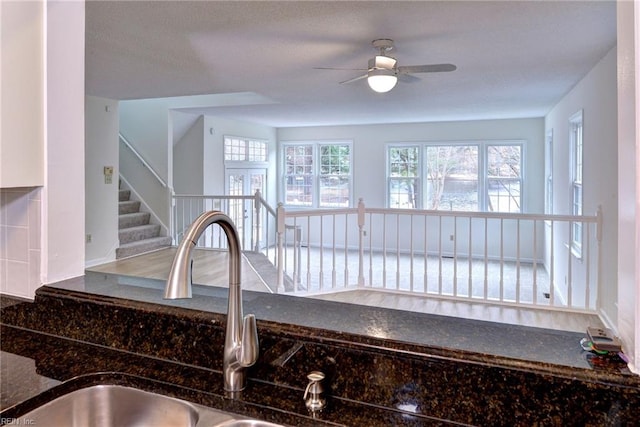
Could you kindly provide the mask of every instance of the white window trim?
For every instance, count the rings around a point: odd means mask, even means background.
[[[527,212],[526,199],[525,195],[527,147],[526,140],[518,139],[496,140],[486,140],[481,140],[430,141],[412,142],[399,142],[387,143],[385,149],[386,173],[385,177],[387,183],[385,199],[385,205],[388,209],[390,205],[390,168],[389,150],[393,147],[419,147],[419,166],[420,198],[417,209],[422,209],[424,205],[425,193],[425,158],[428,147],[441,146],[478,146],[478,181],[479,185],[478,204],[480,208],[477,212],[488,212],[488,177],[487,173],[488,167],[488,147],[499,145],[520,145],[521,149],[520,198],[520,212],[523,213]]]
[[[499,140],[495,141],[489,140],[478,141],[479,145],[480,143],[481,153],[479,162],[481,166],[480,171],[484,185],[480,199],[482,203],[482,212],[490,212],[488,209],[488,189],[489,187],[488,182],[489,178],[488,173],[488,147],[491,146],[508,145],[512,146],[519,145],[520,149],[520,213],[526,212],[525,191],[525,159],[527,158],[526,149],[526,141],[522,140]]]
[[[348,203],[348,207],[353,207],[354,155],[353,140],[303,140],[301,141],[281,141],[279,147],[280,147],[279,158],[281,172],[278,186],[284,206],[289,209],[315,209],[319,208],[326,209],[339,209],[342,207],[331,207],[321,206],[319,201],[320,193],[320,147],[328,145],[348,145],[350,150],[349,198]],[[313,192],[311,205],[305,206],[286,204],[286,187],[285,183],[286,169],[285,148],[289,146],[302,146],[304,145],[313,146]]]
[[[553,129],[549,129],[546,135],[545,142],[545,191],[545,214],[554,214],[553,197],[553,162],[554,156],[553,149],[554,151]]]
[[[569,158],[570,164],[570,188],[569,192],[570,196],[570,211],[572,215],[576,215],[575,207],[577,203],[574,197],[576,188],[579,188],[581,196],[579,202],[580,208],[580,212],[584,212],[584,190],[582,180],[577,181],[578,169],[577,148],[577,143],[574,130],[577,125],[581,128],[580,137],[580,166],[582,169],[580,174],[583,178],[584,146],[584,127],[583,110],[581,109],[572,115],[569,119],[569,124],[570,154]],[[580,226],[580,235],[576,236],[574,227],[571,231],[571,243],[570,241],[571,252],[577,259],[582,257],[583,230]],[[572,223],[572,227],[576,226]]]
[[[235,135],[223,135],[222,153],[222,157],[223,161],[226,166],[238,168],[241,167],[249,168],[256,167],[268,167],[269,149],[269,140],[257,138],[244,137]],[[226,144],[228,139],[235,139],[244,141],[246,145],[250,142],[257,142],[264,143],[266,151],[266,161],[238,160],[226,160]]]
[[[393,148],[409,148],[418,147],[418,174],[417,178],[420,191],[417,203],[416,209],[423,209],[424,190],[423,187],[424,176],[423,171],[423,157],[424,143],[403,143],[397,142],[395,143],[387,143],[385,146],[385,174],[386,182],[385,205],[388,209],[390,207],[391,199],[390,195],[392,178],[390,175],[390,150]]]

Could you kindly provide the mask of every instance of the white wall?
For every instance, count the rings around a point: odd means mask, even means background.
[[[176,194],[203,194],[203,174],[204,156],[203,152],[204,128],[204,120],[203,116],[199,116],[197,120],[185,134],[173,145],[173,187]],[[172,114],[181,114],[173,112]]]
[[[274,102],[251,92],[240,92],[236,93],[190,96],[181,96],[164,98],[125,100],[120,102],[120,130],[142,156],[166,182],[169,179],[172,153],[169,149],[186,131],[193,124],[179,120],[172,120],[172,112],[199,107],[204,107],[263,104]],[[197,118],[198,114],[193,114],[193,121]],[[183,113],[180,118],[187,117]]]
[[[637,2],[617,1],[618,35],[618,84],[617,88],[618,98],[618,188],[619,195],[618,212],[618,252],[617,273],[618,305],[617,328],[623,343],[624,350],[630,359],[630,369],[640,375],[640,193],[640,149],[638,145],[639,138],[640,102],[639,62],[640,58],[640,6]]]
[[[224,182],[224,158],[223,145],[225,136],[234,136],[259,139],[268,141],[269,153],[269,165],[275,165],[277,148],[276,137],[276,129],[263,125],[209,116],[205,116],[204,127],[204,194],[215,195],[221,195],[225,193]],[[267,200],[273,205],[276,199],[276,182],[277,176],[275,167],[271,166],[267,172]]]
[[[119,246],[118,231],[118,185],[119,167],[118,144],[118,101],[98,97],[86,96],[85,101],[85,202],[85,234],[91,236],[91,241],[86,243],[85,254],[86,259],[85,266],[91,266],[115,260],[115,250]],[[111,183],[105,183],[104,166],[112,166],[114,171]]]
[[[45,284],[83,275],[85,256],[84,251],[85,223],[84,126],[84,37],[85,15],[84,2],[47,1],[47,70],[45,115],[46,119],[45,142],[45,184],[42,196],[42,213],[43,217],[42,238],[42,282]]]
[[[615,321],[617,295],[616,282],[618,194],[617,189],[617,128],[616,51],[614,47],[549,113],[545,119],[546,131],[552,130],[554,141],[553,166],[554,198],[553,205],[555,214],[571,214],[571,196],[569,118],[579,110],[583,110],[583,214],[592,215],[602,206],[603,221],[602,234],[599,301],[604,317]],[[554,253],[557,260],[566,260],[570,257],[567,250],[569,231],[566,225],[558,226],[554,231],[556,236],[566,236],[556,241]],[[568,280],[567,262],[558,262],[555,274],[557,287],[560,291],[563,298],[566,298],[565,280]],[[572,258],[572,281],[574,286],[580,286],[585,281],[582,272],[586,261]],[[591,256],[591,262],[596,263],[595,258]]]
[[[523,140],[527,141],[525,171],[527,184],[523,191],[527,212],[543,213],[543,172],[538,165],[544,164],[544,123],[542,118],[524,119],[492,120],[403,124],[393,124],[291,128],[278,129],[278,142],[295,141],[353,140],[353,207],[357,204],[358,198],[363,198],[368,207],[385,207],[386,169],[386,144],[392,142],[419,142],[481,140]]]
[[[153,99],[142,99],[144,100],[120,101],[119,111],[120,119],[120,131],[134,146],[141,155],[162,178],[166,181],[168,177],[168,152],[169,112],[164,101]]]

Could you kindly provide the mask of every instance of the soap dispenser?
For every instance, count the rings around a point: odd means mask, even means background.
[[[313,371],[306,376],[310,381],[306,388],[304,395],[305,404],[308,410],[314,413],[321,411],[326,405],[326,400],[322,397],[323,387],[321,382],[325,377],[324,373],[319,371]]]

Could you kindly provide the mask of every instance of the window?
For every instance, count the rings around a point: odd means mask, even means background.
[[[351,198],[352,166],[351,143],[283,143],[284,169],[284,191],[285,205],[307,207],[349,207]]]
[[[545,209],[545,213],[549,214],[553,214],[553,130],[549,130],[546,136],[546,174]]]
[[[351,165],[350,146],[339,144],[319,145],[320,157],[319,190],[319,206],[324,207],[348,207],[350,199]]]
[[[523,142],[500,142],[431,143],[420,145],[390,145],[387,152],[388,164],[388,206],[392,208],[422,208],[432,210],[522,212],[522,186]],[[420,188],[423,181],[425,188]]]
[[[404,208],[415,209],[420,206],[419,193],[420,184],[419,159],[419,147],[415,146],[390,147],[388,153],[389,160],[388,173],[388,203],[390,208]]]
[[[224,157],[225,161],[239,161],[262,162],[267,162],[267,142],[265,141],[236,137],[224,136]]]
[[[522,180],[521,176],[522,154],[522,145],[500,144],[502,145],[487,145],[487,168],[486,173],[487,181],[486,204],[487,202],[486,210],[493,212],[512,212],[517,213],[521,212],[521,196]]]
[[[427,202],[426,209],[437,210],[478,211],[479,180],[478,145],[430,145],[426,147],[426,155]]]
[[[573,115],[569,120],[570,141],[571,151],[570,159],[571,163],[570,167],[571,173],[571,211],[572,215],[577,216],[582,215],[583,207],[583,182],[582,178],[583,166],[583,115],[581,110]],[[582,251],[582,222],[573,222],[571,233],[571,248],[573,253],[580,258]]]

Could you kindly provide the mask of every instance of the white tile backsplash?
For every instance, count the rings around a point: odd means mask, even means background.
[[[37,288],[41,286],[41,268],[40,270],[41,262],[41,251],[38,249],[31,249],[29,252],[28,273],[29,293],[34,295]]]
[[[6,257],[9,261],[28,262],[29,240],[29,231],[27,226],[6,226]]]
[[[40,286],[41,278],[41,188],[12,188],[10,189],[0,189],[0,292],[21,297],[33,298],[35,290]]]
[[[32,250],[36,249],[39,250],[41,249],[41,235],[40,231],[41,217],[41,203],[40,199],[33,199],[33,198],[29,200],[29,211],[28,215],[29,219],[29,249]],[[37,227],[31,226],[37,224]],[[38,192],[39,195],[39,189]]]
[[[6,193],[4,202],[6,207],[5,214],[6,214],[5,221],[8,226],[27,227],[29,224],[28,212],[29,214],[29,200],[28,191],[24,189],[12,189],[10,190],[2,190]]]

